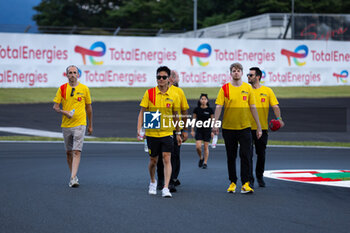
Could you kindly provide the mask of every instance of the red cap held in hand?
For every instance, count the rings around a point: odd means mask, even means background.
[[[273,119],[272,119],[269,124],[269,128],[273,131],[278,131],[276,130],[280,129],[281,125],[279,120]]]

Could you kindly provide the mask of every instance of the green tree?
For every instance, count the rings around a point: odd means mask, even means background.
[[[192,29],[192,18],[193,20],[192,11],[193,7],[191,1],[168,0],[162,0],[158,1],[154,0],[130,0],[123,5],[118,9],[108,11],[108,21],[114,22],[118,26],[126,28],[140,28],[157,29],[162,28],[167,30],[172,29],[185,29],[189,30]]]
[[[101,0],[89,0],[85,1],[81,0],[42,0],[40,4],[32,8],[38,12],[38,13],[33,16],[33,18],[39,26],[64,26],[97,27],[102,27],[106,25],[107,15],[106,13],[108,10],[117,9],[120,4],[124,1],[122,0],[115,0],[111,1]]]
[[[43,0],[40,4],[33,8],[38,12],[33,18],[39,26],[67,26],[94,27],[104,28],[108,27],[113,28],[119,27],[124,28],[155,29],[174,30],[193,30],[193,0],[89,0],[85,1],[79,0]],[[266,13],[291,13],[291,0],[237,0],[233,1],[221,0],[198,0],[198,28],[206,27]],[[343,13],[350,12],[350,0],[320,0],[316,2],[312,0],[295,0],[295,13]]]

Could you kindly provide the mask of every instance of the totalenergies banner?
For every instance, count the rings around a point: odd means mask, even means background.
[[[141,37],[86,36],[58,35],[23,34],[0,33],[0,88],[17,87],[57,87],[66,82],[65,68],[72,64],[79,66],[81,75],[80,81],[90,87],[109,87],[113,86],[130,87],[147,87],[156,85],[156,68],[165,65],[179,72],[181,87],[219,87],[230,80],[229,65],[235,62],[240,62],[244,68],[244,81],[247,81],[246,76],[250,67],[257,66],[263,71],[262,84],[269,86],[314,86],[349,85],[348,79],[350,66],[350,42],[316,41],[256,40],[208,39]]]

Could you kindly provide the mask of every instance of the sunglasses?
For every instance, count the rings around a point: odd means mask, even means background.
[[[71,97],[74,96],[75,87],[74,89],[73,87],[70,95]]]
[[[167,76],[162,76],[158,75],[157,77],[157,81],[158,80],[162,79],[165,80],[169,77]]]
[[[253,77],[255,75],[251,74],[247,74],[247,77]]]

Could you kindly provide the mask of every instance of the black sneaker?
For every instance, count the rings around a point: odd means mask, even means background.
[[[257,180],[260,188],[261,187],[265,187],[266,186],[263,178],[261,177],[262,178],[257,178]]]
[[[202,167],[203,169],[207,169],[207,164],[204,163]]]
[[[203,165],[204,159],[200,159],[198,165],[200,167],[204,166]]]
[[[169,191],[172,192],[176,192],[177,191],[174,184],[172,183],[170,183],[168,189],[169,187]]]
[[[181,183],[178,179],[174,179],[174,184],[175,186],[179,186]]]

